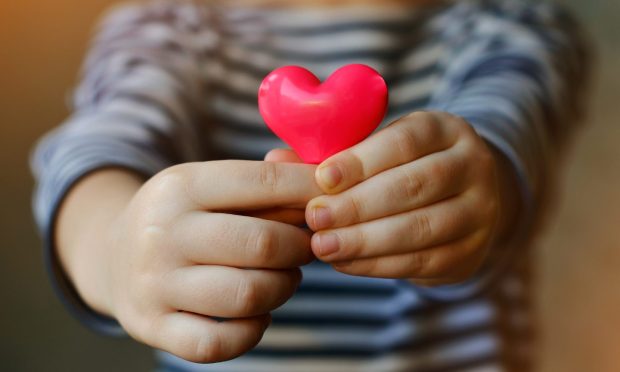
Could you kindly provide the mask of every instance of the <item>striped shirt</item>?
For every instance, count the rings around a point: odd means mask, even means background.
[[[461,284],[424,289],[405,281],[346,276],[317,261],[303,268],[304,279],[296,295],[273,313],[273,323],[256,349],[232,361],[207,365],[194,364],[158,351],[158,360],[171,370],[208,371],[471,371],[527,370],[532,357],[533,333],[528,268],[529,242],[548,196],[559,152],[577,123],[587,71],[586,48],[578,26],[562,9],[549,3],[520,0],[480,0],[438,1],[431,6],[391,8],[356,6],[326,9],[306,7],[242,7],[194,1],[161,0],[122,5],[114,9],[103,21],[84,66],[83,77],[75,93],[71,118],[40,140],[31,163],[38,182],[34,198],[35,215],[46,243],[46,258],[54,287],[71,313],[94,330],[111,335],[124,334],[118,323],[89,310],[61,270],[53,248],[53,224],[57,209],[68,189],[85,174],[106,166],[121,166],[149,176],[176,163],[227,158],[261,159],[268,150],[284,145],[266,127],[257,109],[257,91],[262,79],[272,70],[283,65],[303,65],[323,80],[341,65],[364,62],[384,75],[390,90],[389,112],[383,125],[415,110],[441,110],[464,117],[486,140],[507,156],[516,171],[525,206],[511,239],[497,248],[476,276]]]

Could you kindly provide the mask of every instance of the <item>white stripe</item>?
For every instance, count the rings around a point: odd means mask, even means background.
[[[214,82],[219,83],[234,91],[236,91],[248,95],[256,95],[258,91],[262,78],[257,77],[249,72],[238,70],[234,70],[229,67],[225,66],[219,61],[212,60],[205,64],[205,74],[206,78]],[[211,105],[210,97],[205,97],[207,107]],[[270,66],[267,70],[271,70]],[[275,67],[275,61],[273,65]]]
[[[405,58],[399,61],[399,65],[405,70],[410,71],[414,71],[416,70],[438,62],[446,53],[446,46],[442,43],[434,42],[423,45],[419,48],[412,50],[412,52],[407,54]]]
[[[321,62],[301,61],[290,59],[275,59],[271,54],[261,51],[248,50],[237,46],[230,46],[225,48],[225,52],[232,61],[244,63],[251,60],[253,65],[266,71],[272,70],[282,65],[293,65],[300,64],[314,73],[319,79],[324,80],[336,70],[346,64],[346,61],[327,61]],[[227,88],[246,94],[255,95],[263,79],[245,71],[232,69],[216,59],[205,62],[205,71],[206,79],[226,84]],[[438,44],[430,44],[420,51],[413,50],[406,62],[398,64],[403,76],[414,72],[437,62],[443,51],[444,47]],[[353,62],[366,64],[372,67],[380,73],[385,74],[389,71],[391,75],[395,73],[394,67],[387,63],[373,58],[369,59],[357,59]],[[398,93],[391,92],[391,96],[398,98]],[[437,88],[433,84],[432,89]]]
[[[359,63],[369,65],[384,75],[388,71],[388,67],[393,66],[390,62],[378,57],[342,57],[337,59],[309,60],[288,55],[289,50],[282,50],[282,56],[278,59],[272,54],[263,50],[255,50],[229,44],[229,45],[222,47],[222,52],[231,62],[244,64],[250,61],[254,67],[267,71],[283,65],[301,65],[310,70],[322,80],[323,80],[338,68],[349,63]],[[407,64],[401,64],[404,68],[404,73],[411,72],[425,66],[425,63],[433,63],[432,54],[427,57],[421,59],[415,63]],[[332,49],[344,52],[367,51],[372,50],[365,45],[364,48],[352,48],[351,45],[343,46],[334,44]],[[325,43],[325,47],[318,50],[317,54],[322,52],[329,44]],[[304,42],[297,43],[301,48],[305,48]],[[226,82],[230,76],[224,76]],[[230,71],[228,72],[243,73],[238,71]],[[311,53],[311,51],[305,51]]]
[[[228,96],[218,94],[210,98],[210,102],[216,116],[224,119],[223,126],[226,118],[250,124],[251,127],[257,127],[265,124],[259,112],[257,104],[251,104],[245,101],[238,101],[230,99]],[[400,85],[394,85],[390,93],[390,105],[396,105],[401,104],[430,95],[434,87],[437,83],[438,77],[433,74],[423,79]],[[240,79],[236,79],[232,76],[228,75],[231,79],[231,86],[238,82],[237,88],[241,88],[248,94],[256,95],[260,82],[246,75]]]
[[[326,38],[325,35],[278,35],[269,40],[273,43],[270,47],[285,54],[290,52],[297,53],[317,53],[324,54],[329,53],[369,51],[393,51],[404,43],[402,39],[408,36],[404,34],[402,38],[396,38],[390,32],[370,29],[364,30],[353,30],[348,32],[333,34]]]
[[[390,105],[399,105],[424,97],[429,97],[440,79],[441,78],[433,74],[421,79],[411,82],[403,84],[395,84],[390,91]]]
[[[415,10],[411,8],[404,9],[397,7],[376,7],[359,5],[361,6],[333,7],[310,7],[283,9],[270,9],[266,12],[259,9],[249,9],[248,12],[255,12],[269,27],[278,28],[297,29],[305,27],[319,28],[342,24],[345,19],[346,23],[369,22],[379,22],[383,23],[392,22],[403,22],[409,20],[413,20]],[[232,8],[225,13],[225,17],[238,17],[245,11]]]

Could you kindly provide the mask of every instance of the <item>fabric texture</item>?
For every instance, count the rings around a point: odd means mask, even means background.
[[[118,323],[90,310],[63,273],[54,254],[54,221],[60,204],[75,182],[91,172],[110,166],[129,168],[148,177],[176,163],[227,158],[261,159],[268,150],[285,145],[267,129],[257,110],[257,89],[263,77],[280,65],[303,65],[323,80],[344,63],[366,63],[384,75],[390,90],[389,111],[383,126],[415,110],[441,110],[464,117],[486,140],[508,158],[518,176],[525,209],[511,239],[495,251],[479,274],[463,284],[423,289],[402,281],[345,276],[318,262],[303,267],[304,279],[295,297],[273,313],[273,323],[256,349],[230,362],[199,366],[159,351],[160,363],[171,370],[220,371],[496,371],[508,364],[525,366],[530,358],[531,322],[527,271],[528,242],[543,209],[563,145],[579,122],[588,67],[586,43],[577,24],[560,8],[550,3],[519,0],[477,0],[445,1],[426,8],[407,9],[348,7],[341,9],[299,8],[241,8],[197,2],[165,0],[120,5],[103,19],[84,66],[81,82],[75,93],[72,117],[41,140],[31,161],[37,184],[34,200],[35,216],[45,243],[46,262],[57,293],[75,317],[94,330],[111,336],[124,334]]]

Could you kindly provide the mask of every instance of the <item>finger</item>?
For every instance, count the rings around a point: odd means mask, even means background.
[[[351,226],[318,232],[313,235],[311,242],[313,252],[321,261],[330,262],[391,255],[400,254],[427,248],[465,237],[478,229],[481,224],[479,217],[467,198],[459,196],[438,203],[428,207],[419,209],[409,212]]]
[[[473,274],[478,267],[486,251],[486,247],[478,244],[478,237],[472,236],[457,241],[426,249],[413,252],[396,255],[367,258],[350,261],[338,262],[332,264],[337,271],[351,275],[383,278],[414,279],[425,279],[437,282],[448,282],[452,280],[458,280],[465,277],[464,273]]]
[[[242,318],[265,314],[280,306],[293,295],[301,280],[301,273],[300,269],[286,270],[247,270],[221,266],[202,265],[181,268],[172,272],[166,276],[166,282],[163,286],[163,301],[172,308],[208,316],[230,318]]]
[[[259,218],[286,223],[298,226],[303,225],[305,221],[304,212],[297,209],[287,208],[272,208],[267,210],[247,213],[247,215]],[[273,149],[266,154],[264,160],[269,162],[279,162],[304,163],[292,149]]]
[[[307,264],[313,260],[314,256],[310,248],[310,232],[288,224],[251,217],[218,213],[193,212],[185,215],[174,225],[170,238],[170,248],[181,250],[185,258],[191,263],[220,265],[244,268],[266,268],[277,269],[294,268]]]
[[[251,211],[247,213],[242,213],[245,215],[267,220],[275,221],[284,223],[296,226],[301,226],[305,224],[305,210],[301,209],[285,208],[270,208],[272,209],[257,211]]]
[[[188,208],[215,211],[254,210],[265,209],[273,207],[300,207],[304,208],[308,201],[322,193],[314,181],[314,174],[315,166],[304,164],[281,163],[254,161],[227,160],[184,164],[170,168],[167,172],[170,182],[180,182],[176,190],[181,190],[185,193],[176,197],[185,196],[185,201],[189,204]]]
[[[153,328],[154,338],[153,347],[169,352],[191,362],[202,363],[213,363],[232,359],[244,353],[254,347],[260,340],[270,321],[270,315],[244,319],[233,319],[220,322],[200,315],[182,312],[175,312],[163,315]]]
[[[449,148],[455,143],[458,132],[448,125],[443,125],[440,114],[423,112],[424,113],[415,113],[402,118],[356,145],[329,158],[316,169],[316,179],[319,186],[327,193],[337,193],[348,188],[385,170],[410,162],[429,154]]]
[[[452,197],[465,190],[467,177],[465,170],[464,161],[457,153],[449,151],[442,151],[383,172],[338,194],[320,196],[312,200],[306,209],[307,223],[313,231],[347,226],[405,212],[411,210],[429,205],[444,199]]]
[[[273,149],[266,154],[264,160],[270,162],[281,162],[300,163],[304,163],[301,159],[293,150],[287,149]]]

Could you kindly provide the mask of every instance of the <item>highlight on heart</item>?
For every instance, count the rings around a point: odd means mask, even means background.
[[[259,88],[258,97],[259,111],[268,127],[297,153],[304,162],[317,165],[329,157],[362,141],[376,129],[385,117],[388,101],[388,90],[386,82],[376,70],[363,64],[349,64],[338,69],[322,83],[311,71],[299,66],[287,66],[276,69],[266,76]]]

